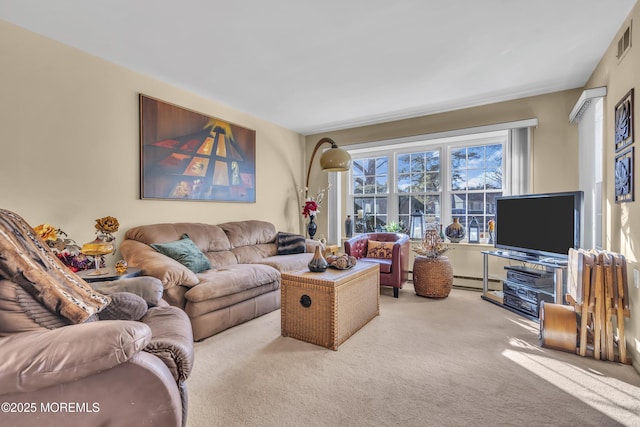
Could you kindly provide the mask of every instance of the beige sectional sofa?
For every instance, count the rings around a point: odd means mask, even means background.
[[[130,266],[141,268],[144,275],[156,277],[162,281],[164,288],[163,298],[172,305],[182,308],[190,318],[195,341],[200,340],[231,327],[280,308],[280,272],[306,268],[319,242],[298,236],[297,249],[305,252],[279,255],[277,250],[282,249],[283,236],[293,236],[285,233],[278,233],[273,224],[264,221],[248,220],[214,225],[198,223],[172,223],[139,226],[128,230],[120,247],[121,254]],[[196,273],[177,260],[154,249],[151,244],[169,244],[179,241],[186,233],[210,263],[210,268]]]

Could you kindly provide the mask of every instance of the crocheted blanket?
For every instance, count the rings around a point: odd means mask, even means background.
[[[10,280],[19,285],[48,309],[75,324],[84,322],[92,315],[99,312],[110,303],[110,298],[95,291],[82,279],[65,266],[22,218],[11,211],[0,209],[0,277]]]

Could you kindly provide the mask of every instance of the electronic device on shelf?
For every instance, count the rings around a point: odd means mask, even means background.
[[[568,258],[568,252],[570,248],[580,248],[582,244],[582,227],[583,191],[523,195],[517,196],[501,196],[496,199],[496,221],[495,248],[508,251],[515,257],[520,256],[525,259],[531,257],[552,264],[565,265]]]
[[[539,309],[541,301],[554,302],[554,290],[555,276],[553,272],[544,269],[536,268],[520,265],[510,265],[504,267],[506,271],[506,279],[503,283],[504,305],[518,310],[535,317],[539,317]]]
[[[507,281],[518,283],[537,288],[553,288],[554,282],[554,274],[550,272],[534,269],[520,270],[522,269],[510,269],[506,267],[504,268],[507,269],[506,275]],[[530,270],[536,270],[534,271],[528,271]]]
[[[510,292],[503,292],[504,295],[503,300],[504,305],[525,313],[536,318],[539,317],[539,313],[540,301],[544,300],[552,303],[553,299],[550,295],[544,294],[538,294],[542,298],[538,301],[528,299],[517,295]]]

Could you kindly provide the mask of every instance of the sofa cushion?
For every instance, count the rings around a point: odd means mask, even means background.
[[[256,264],[238,264],[213,270],[209,270],[198,274],[200,283],[189,290],[184,295],[187,300],[193,302],[203,301],[208,299],[217,298],[237,293],[245,290],[280,281],[280,273],[273,268],[266,265]]]
[[[166,243],[153,243],[149,245],[157,251],[174,259],[182,264],[194,272],[197,273],[210,269],[211,265],[208,259],[189,237],[187,234],[183,234],[180,240]]]
[[[255,220],[249,220],[245,221],[239,221],[220,224],[218,226],[223,229],[228,238],[232,248],[235,248],[254,245],[270,243],[275,243],[276,235],[276,230],[274,225],[268,222]]]
[[[129,229],[125,234],[125,238],[138,241],[149,245],[153,243],[165,243],[179,240],[183,234],[188,234],[195,244],[204,252],[231,250],[230,242],[225,233],[221,228],[215,225],[196,223],[164,223],[162,224],[156,224],[140,226]]]
[[[394,242],[381,242],[377,241],[369,240],[367,250],[367,257],[372,258],[390,259],[392,258]]]
[[[383,274],[387,274],[391,273],[392,269],[392,260],[390,259],[376,258],[369,258],[365,257],[360,259],[359,258],[358,262],[367,262],[374,263],[379,265],[379,272]]]
[[[305,237],[299,234],[290,233],[284,232],[279,232],[276,239],[277,241],[277,255],[283,255],[303,253],[306,251],[306,241]]]
[[[258,262],[262,264],[268,265],[276,269],[281,272],[286,272],[302,270],[308,267],[308,263],[310,262],[314,255],[313,253],[306,252],[300,254],[282,255],[278,255],[264,258]]]
[[[262,244],[257,244],[233,248],[232,251],[236,258],[239,264],[245,264],[260,263],[264,258],[274,256],[277,252],[276,243]]]
[[[184,309],[187,314],[192,318],[204,315],[208,313],[216,311],[230,307],[245,301],[253,299],[263,294],[276,291],[280,288],[280,281],[275,281],[270,283],[225,296],[196,302],[187,302]]]

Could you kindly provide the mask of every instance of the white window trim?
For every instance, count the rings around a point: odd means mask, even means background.
[[[397,187],[396,172],[397,156],[421,150],[440,150],[442,159],[441,166],[441,220],[445,223],[451,222],[451,200],[448,196],[452,193],[451,186],[450,167],[449,163],[451,150],[460,147],[501,144],[503,148],[503,158],[508,159],[510,154],[508,141],[509,137],[507,131],[494,131],[480,134],[468,135],[427,140],[423,139],[375,148],[371,147],[364,149],[354,149],[346,148],[354,160],[377,157],[386,155],[389,159],[388,172],[390,179],[388,185],[389,190],[387,214],[389,220],[397,220],[398,216],[397,206],[399,193]],[[509,194],[511,178],[508,174],[510,170],[508,166],[509,162],[505,160],[502,193],[506,195]],[[347,207],[346,214],[354,216],[353,210],[351,179],[347,184]],[[366,197],[366,194],[359,197]]]
[[[529,144],[531,144],[530,129],[538,126],[538,118],[531,118],[522,120],[461,129],[449,131],[431,133],[399,138],[381,140],[351,145],[342,147],[353,156],[364,153],[361,157],[371,157],[377,151],[391,151],[388,146],[392,146],[397,150],[405,148],[409,151],[414,150],[416,145],[424,145],[425,141],[440,139],[446,145],[446,139],[451,138],[450,143],[455,138],[461,145],[466,140],[472,139],[481,133],[486,133],[523,128],[529,128]],[[330,214],[328,220],[329,230],[328,234],[329,241],[340,242],[343,218],[338,218],[338,214],[343,212],[340,208],[342,181],[348,177],[350,173],[329,173],[329,182],[336,191],[329,192],[329,196],[327,201]],[[524,191],[512,187],[513,176],[524,171],[527,176],[519,178],[524,181],[524,187],[528,188],[530,184],[528,167],[526,171],[514,170],[510,160],[505,163],[505,178],[503,194],[507,195],[514,191],[519,193]],[[511,135],[504,149],[505,160],[513,157]],[[450,212],[450,200],[446,200],[447,206],[441,205],[441,215]],[[388,215],[391,215],[391,208],[397,214],[397,199],[394,204],[390,199]],[[352,203],[347,203],[345,215],[351,215],[353,219]],[[350,180],[346,183],[348,196],[351,194]],[[442,172],[444,177],[448,182],[448,164],[447,170]],[[528,145],[524,154],[528,157],[530,149]],[[391,162],[395,172],[395,156]],[[443,181],[443,189],[451,187],[444,187],[445,183]],[[348,202],[352,200],[347,196]]]

